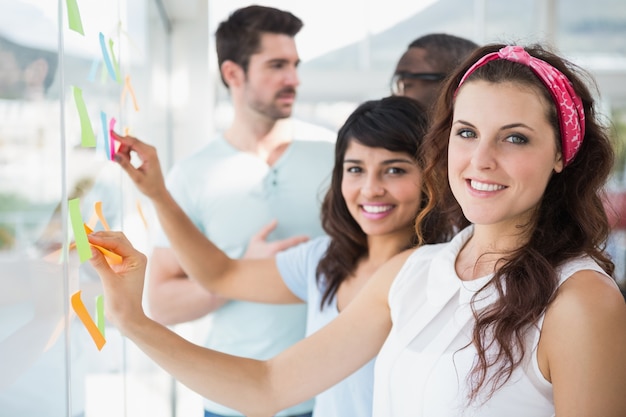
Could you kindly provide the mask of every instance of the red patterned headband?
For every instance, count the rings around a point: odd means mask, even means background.
[[[575,92],[570,82],[565,75],[548,63],[529,54],[520,46],[507,46],[496,52],[487,54],[471,66],[464,75],[459,83],[458,90],[468,77],[478,68],[493,60],[502,59],[523,64],[529,67],[540,79],[550,92],[557,107],[558,116],[560,125],[562,150],[565,165],[569,164],[577,154],[585,133],[585,116],[582,101]]]

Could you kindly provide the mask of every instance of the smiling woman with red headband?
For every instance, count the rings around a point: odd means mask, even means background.
[[[266,416],[318,393],[351,373],[377,354],[373,410],[376,417],[401,416],[471,417],[582,416],[620,417],[626,415],[626,305],[612,277],[614,267],[603,248],[610,229],[600,196],[614,160],[609,139],[595,116],[592,97],[576,67],[539,46],[525,48],[489,45],[478,49],[445,83],[426,142],[424,181],[430,204],[417,216],[418,237],[423,227],[445,212],[450,230],[460,231],[449,243],[423,245],[400,254],[379,269],[345,310],[327,326],[269,361],[247,360],[196,347],[146,317],[141,304],[145,259],[120,233],[92,233],[90,241],[123,255],[124,264],[110,267],[97,251],[92,262],[102,277],[110,317],[128,337],[176,378],[202,394],[253,416]]]

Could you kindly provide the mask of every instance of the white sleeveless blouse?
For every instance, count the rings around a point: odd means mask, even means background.
[[[393,325],[390,333],[377,358],[375,370],[374,417],[547,417],[555,415],[551,385],[542,375],[538,366],[536,352],[543,316],[535,329],[528,332],[526,356],[507,383],[486,400],[480,397],[471,405],[467,404],[468,392],[467,378],[477,354],[473,345],[463,349],[472,339],[473,318],[469,303],[472,296],[491,279],[491,275],[471,281],[460,281],[455,270],[455,259],[466,241],[471,237],[473,230],[472,225],[459,233],[450,243],[425,246],[418,249],[409,257],[391,286],[389,300]],[[559,269],[560,285],[570,276],[579,270],[592,270],[606,274],[591,258],[582,258],[568,262]],[[494,289],[475,301],[475,308],[480,309],[490,304],[498,296]]]

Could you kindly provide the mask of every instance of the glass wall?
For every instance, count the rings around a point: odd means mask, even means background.
[[[0,28],[0,415],[30,417],[137,415],[170,416],[169,379],[106,324],[99,308],[100,282],[86,259],[90,254],[83,223],[94,229],[110,228],[124,231],[138,248],[147,250],[150,225],[146,202],[139,197],[110,156],[116,149],[108,134],[110,127],[119,132],[142,130],[151,139],[165,143],[168,139],[167,63],[168,25],[152,0],[93,2],[77,0],[2,0]]]
[[[175,151],[197,146],[230,121],[230,101],[217,76],[212,38],[216,22],[245,1],[209,1],[213,11],[208,32],[197,20],[206,11],[194,12],[193,3],[174,0],[116,0],[99,2],[83,0],[0,0],[0,416],[38,417],[163,416],[181,415],[181,388],[106,322],[98,329],[97,297],[102,294],[99,280],[83,257],[82,223],[98,230],[107,227],[124,231],[138,249],[149,254],[152,223],[148,201],[142,198],[111,158],[110,127],[133,134],[157,146],[165,172],[174,161]],[[395,24],[375,33],[367,27],[365,38],[349,44],[336,45],[337,30],[329,30],[327,9],[316,3],[273,1],[263,3],[291,9],[307,22],[301,37],[311,30],[311,44],[333,43],[325,53],[314,56],[299,48],[304,57],[297,109],[299,118],[337,128],[360,101],[389,94],[388,84],[398,58],[412,39],[429,32],[446,32],[483,41],[552,39],[560,49],[595,74],[617,140],[626,149],[625,55],[624,42],[626,7],[622,0],[602,0],[593,4],[576,0],[576,7],[567,7],[560,1],[552,12],[553,28],[544,13],[543,1],[524,0],[516,3],[450,0],[431,1],[423,10],[404,12]],[[618,280],[626,288],[626,222],[616,225],[610,246],[618,267]],[[626,213],[625,151],[611,187],[619,211]],[[176,46],[172,52],[172,25],[164,9],[182,5],[193,10],[177,17]],[[177,90],[171,87],[173,77],[189,84]],[[189,71],[172,77],[172,63]],[[214,60],[207,75],[205,58]],[[484,4],[482,14],[476,11],[476,4]],[[173,127],[172,106],[178,113]],[[313,9],[324,11],[319,18]]]

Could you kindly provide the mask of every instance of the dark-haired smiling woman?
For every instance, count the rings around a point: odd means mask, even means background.
[[[592,97],[576,67],[540,46],[523,47],[497,44],[478,48],[446,82],[423,148],[425,152],[424,187],[430,201],[417,217],[418,235],[444,212],[447,216],[446,226],[459,232],[449,243],[422,245],[399,254],[378,269],[351,303],[328,325],[267,362],[229,356],[197,347],[147,318],[140,304],[146,258],[131,246],[121,233],[90,234],[89,240],[121,254],[125,263],[112,269],[97,251],[92,262],[102,277],[110,316],[127,336],[169,372],[196,391],[241,410],[248,416],[266,416],[328,388],[376,357],[373,416],[413,417],[588,416],[619,417],[626,416],[626,304],[612,276],[614,267],[603,248],[610,229],[600,196],[613,162],[613,149],[594,112]]]
[[[418,156],[427,126],[426,111],[417,101],[404,97],[389,97],[366,102],[357,107],[339,130],[335,148],[335,157],[330,186],[322,204],[322,225],[327,235],[279,253],[274,257],[258,260],[231,259],[197,231],[172,200],[163,183],[156,154],[153,148],[133,138],[118,137],[123,144],[121,156],[134,149],[143,161],[143,166],[136,170],[124,157],[119,161],[138,186],[154,203],[161,223],[185,271],[212,292],[229,299],[278,304],[307,303],[307,334],[313,333],[334,319],[350,304],[378,267],[395,255],[415,245],[414,219],[427,199],[422,191],[421,161]],[[313,413],[315,417],[371,417],[372,411],[374,361],[370,360],[355,373],[317,396]],[[446,229],[433,224],[428,228],[427,241],[433,242],[446,240],[440,232]]]

